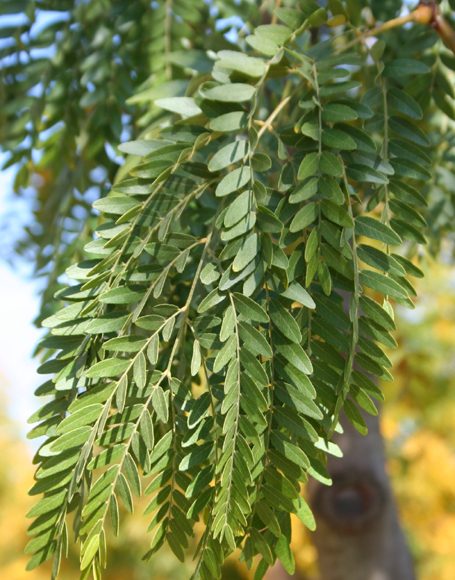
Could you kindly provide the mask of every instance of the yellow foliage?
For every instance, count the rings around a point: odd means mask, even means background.
[[[307,576],[314,575],[317,570],[317,553],[315,548],[312,543],[310,534],[303,525],[300,520],[293,516],[292,519],[292,541],[291,546],[295,556],[296,568],[303,571],[304,570]]]
[[[400,348],[393,356],[395,381],[384,385],[386,399],[382,420],[382,427],[389,449],[389,466],[403,524],[407,533],[416,564],[419,580],[452,580],[455,576],[455,359],[455,270],[446,266],[430,264],[425,279],[417,284],[420,297],[415,314],[402,314],[398,323]]]
[[[39,570],[29,574],[24,571],[28,558],[23,552],[27,539],[26,532],[27,522],[24,515],[32,505],[32,499],[27,496],[28,489],[31,487],[32,475],[31,457],[26,446],[20,439],[14,427],[4,416],[0,416],[0,454],[1,458],[0,467],[0,578],[11,580],[47,580],[49,576],[49,570]],[[1,407],[5,408],[4,402],[0,401]]]

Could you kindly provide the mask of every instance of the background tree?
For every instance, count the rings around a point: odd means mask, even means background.
[[[290,512],[312,529],[315,523],[299,489],[310,477],[327,484],[326,455],[340,453],[332,439],[341,411],[360,434],[368,430],[360,409],[375,415],[382,396],[375,377],[390,378],[390,361],[383,349],[394,346],[393,302],[413,306],[415,291],[409,278],[422,276],[416,261],[427,234],[434,250],[450,228],[453,211],[452,187],[454,94],[449,72],[455,68],[451,29],[434,2],[400,18],[401,4],[331,0],[323,8],[317,2],[210,2],[177,0],[162,2],[3,2],[0,9],[6,15],[20,11],[20,26],[4,27],[2,143],[17,171],[16,192],[36,195],[34,219],[17,249],[33,253],[39,273],[47,277],[41,317],[50,332],[40,345],[43,374],[55,373],[36,394],[51,397],[35,415],[34,437],[47,436],[34,458],[38,466],[32,494],[45,494],[31,511],[31,568],[53,556],[55,577],[69,540],[68,522],[81,545],[81,575],[99,577],[105,564],[108,521],[119,527],[119,504],[130,510],[144,483],[153,534],[148,558],[166,542],[181,559],[196,528],[200,531],[195,576],[217,578],[223,561],[235,548],[260,579],[277,558],[292,573]]]

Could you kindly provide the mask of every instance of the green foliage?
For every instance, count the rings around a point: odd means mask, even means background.
[[[86,178],[93,167],[109,169],[112,190],[93,204],[99,216],[74,243],[86,245],[82,261],[66,270],[72,282],[56,294],[65,305],[42,322],[50,331],[42,343],[42,374],[55,373],[36,393],[50,398],[31,419],[38,424],[30,435],[47,437],[36,454],[37,482],[42,498],[31,511],[30,568],[54,556],[54,577],[67,548],[69,514],[81,551],[82,578],[99,578],[107,557],[106,528],[119,529],[120,509],[132,510],[141,493],[151,498],[146,511],[152,536],[148,559],[166,542],[181,560],[198,523],[204,523],[196,554],[195,578],[217,578],[224,559],[238,547],[248,566],[258,563],[256,577],[260,579],[277,558],[292,572],[290,513],[296,514],[310,529],[315,524],[300,492],[309,475],[329,484],[325,453],[339,451],[329,443],[342,409],[360,432],[367,430],[358,408],[376,414],[375,400],[382,399],[375,377],[390,379],[390,362],[383,349],[394,346],[392,300],[412,307],[415,292],[408,277],[421,274],[411,260],[418,243],[425,242],[429,176],[444,154],[427,118],[435,113],[430,98],[447,115],[436,88],[444,86],[448,53],[424,52],[434,41],[433,32],[398,55],[391,45],[362,43],[356,34],[360,16],[357,2],[330,2],[328,11],[311,2],[283,2],[272,17],[250,3],[213,2],[216,18],[205,2],[174,1],[149,4],[112,2],[64,5],[71,22],[88,22],[92,25],[68,27],[65,34],[53,37],[58,55],[76,58],[73,47],[90,43],[80,82],[88,87],[82,98],[67,94],[57,100],[63,107],[83,105],[78,118],[88,114],[82,140],[73,150],[53,146],[51,200],[60,186],[62,148]],[[118,94],[106,85],[109,57],[96,51],[117,50],[116,33],[125,69],[133,70]],[[115,160],[105,158],[105,144],[116,144],[106,134],[125,121],[131,139],[118,148],[128,157],[114,178]],[[237,13],[251,32],[240,31],[234,45],[217,30],[217,18]],[[42,130],[66,117],[58,106],[53,117],[45,107],[45,127],[25,122],[23,130],[42,140]],[[56,276],[75,249],[58,234],[45,242],[65,245],[54,264]],[[56,61],[52,86],[67,87],[59,78],[74,66]],[[347,23],[342,36],[325,25],[341,14]],[[65,192],[70,201],[60,220],[80,201],[71,185]],[[24,88],[14,79],[8,85],[10,103]],[[6,124],[11,139],[22,108],[12,105],[14,121]],[[13,162],[23,162],[15,140],[8,142]],[[83,151],[99,142],[99,156]],[[53,110],[53,97],[45,96],[43,105]],[[103,108],[115,102],[116,117]],[[59,39],[74,39],[65,50]],[[417,25],[403,35],[422,33]],[[60,130],[75,135],[70,124]],[[122,84],[120,72],[111,82]],[[91,182],[78,186],[87,193]],[[25,158],[39,141],[32,141]]]

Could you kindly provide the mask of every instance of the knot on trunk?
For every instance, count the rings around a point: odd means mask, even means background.
[[[383,512],[384,506],[387,500],[387,492],[383,484],[369,472],[354,471],[340,473],[332,475],[333,483],[330,487],[319,487],[312,502],[316,514],[325,520],[333,528],[344,533],[357,534],[367,530]]]

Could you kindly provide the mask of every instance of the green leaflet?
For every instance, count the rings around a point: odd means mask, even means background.
[[[97,552],[99,548],[100,543],[100,539],[99,535],[93,535],[87,542],[83,547],[84,553],[81,563],[81,570],[85,570],[90,564],[93,558]]]
[[[355,228],[357,235],[361,235],[378,240],[384,243],[392,245],[397,245],[401,243],[401,238],[388,226],[369,216],[358,216],[355,221]]]
[[[146,340],[140,336],[131,335],[129,336],[121,337],[117,337],[106,341],[103,345],[103,349],[109,351],[133,352],[137,352],[146,344]]]
[[[328,103],[324,108],[322,112],[322,117],[325,122],[334,123],[350,121],[356,120],[358,118],[358,114],[355,110],[348,106],[340,103]]]
[[[360,274],[361,283],[368,287],[390,296],[399,300],[408,298],[408,295],[404,287],[393,279],[385,276],[377,272],[364,270]]]
[[[425,133],[417,127],[406,120],[402,118],[396,117],[392,117],[389,122],[392,130],[397,133],[400,137],[409,141],[419,146],[423,147],[427,147],[430,145],[430,141]]]
[[[311,511],[308,505],[303,498],[299,497],[297,501],[297,506],[296,515],[302,522],[310,531],[314,531],[316,529],[316,525],[315,520]]]
[[[358,246],[358,257],[367,264],[379,270],[400,276],[405,276],[405,269],[391,256],[373,247],[361,244],[363,245]]]
[[[258,52],[265,55],[270,56],[274,56],[278,52],[279,48],[277,44],[271,40],[264,37],[261,37],[254,35],[248,36],[246,40],[249,45]]]
[[[277,24],[270,24],[266,25],[261,25],[256,27],[254,34],[262,38],[266,38],[280,45],[284,44],[288,39],[291,34],[291,30],[286,26],[281,25]]]
[[[309,203],[299,210],[293,219],[291,223],[289,228],[291,232],[298,232],[302,230],[315,221],[318,215],[318,206],[314,203]]]
[[[79,427],[84,426],[94,421],[99,415],[102,409],[102,405],[98,403],[94,403],[78,410],[66,417],[57,427],[56,433],[60,434],[71,431]]]
[[[202,113],[201,109],[197,105],[193,98],[187,97],[169,97],[171,98],[157,99],[154,104],[161,108],[171,112],[176,113],[184,117],[191,117]]]
[[[191,362],[191,372],[192,376],[193,376],[197,375],[201,366],[202,359],[201,358],[201,353],[200,344],[198,340],[195,340],[193,344],[193,352]]]
[[[222,370],[230,361],[233,357],[235,353],[236,343],[235,338],[232,334],[218,353],[215,360],[213,368],[214,372],[218,372]]]
[[[291,30],[285,26],[276,24],[265,25],[257,26],[253,35],[247,37],[247,43],[253,48],[259,52],[268,56],[273,56],[279,51],[279,46],[286,42],[291,33]]]
[[[399,58],[394,60],[387,64],[384,71],[384,75],[390,77],[397,77],[399,78],[403,76],[414,75],[426,74],[430,72],[429,67],[425,63],[412,59]]]
[[[298,283],[294,282],[281,295],[285,297],[294,300],[311,309],[315,308],[315,304],[314,301],[306,290]]]
[[[222,232],[221,237],[222,241],[227,242],[236,238],[243,235],[252,230],[256,222],[256,213],[251,211],[248,213],[229,229]]]
[[[123,359],[109,358],[94,364],[87,372],[87,376],[90,378],[99,378],[112,377],[117,376],[127,369],[130,365],[130,361]]]
[[[190,453],[183,458],[179,465],[179,469],[182,471],[186,471],[191,468],[199,465],[207,460],[210,455],[212,451],[212,445],[209,443],[200,446],[196,446]]]
[[[292,315],[278,302],[272,304],[270,312],[272,322],[276,327],[285,337],[289,338],[292,342],[299,343],[302,341],[302,337],[300,329]]]
[[[261,59],[248,56],[238,51],[222,50],[217,53],[218,60],[216,64],[222,67],[222,68],[237,72],[252,77],[260,77],[265,73],[266,67],[265,62]]]
[[[239,326],[240,332],[240,336],[246,345],[249,351],[257,355],[261,355],[267,357],[272,357],[273,353],[271,348],[269,344],[263,335],[251,325],[244,323],[240,323]]]
[[[215,118],[210,121],[209,126],[213,131],[229,132],[236,131],[246,126],[247,117],[245,113],[241,111],[235,111],[230,113],[226,113]]]
[[[99,296],[100,301],[106,304],[130,304],[135,302],[139,300],[143,295],[141,291],[136,290],[126,287],[118,287],[107,291]]]
[[[147,373],[146,365],[147,365],[145,356],[141,351],[135,360],[133,367],[133,375],[136,386],[140,389],[144,388],[146,381],[146,371]]]
[[[321,154],[319,164],[319,168],[322,173],[329,176],[336,177],[341,177],[343,173],[343,166],[341,161],[339,157],[333,153],[325,151]],[[352,145],[351,141],[347,142]]]
[[[114,315],[112,316],[108,316],[96,319],[90,320],[84,329],[87,333],[92,334],[101,334],[113,332],[120,330],[127,320],[127,316],[120,316]]]
[[[317,174],[319,167],[319,157],[317,153],[310,153],[305,156],[300,165],[298,171],[298,177],[301,181]]]
[[[354,226],[353,220],[345,208],[328,200],[322,202],[320,207],[323,214],[330,220],[342,227],[351,228]]]
[[[243,295],[238,293],[234,293],[233,296],[237,311],[244,316],[246,320],[250,320],[258,322],[262,322],[267,323],[269,319],[267,314],[263,308],[255,301]]]
[[[362,296],[360,300],[361,307],[366,314],[376,323],[383,327],[387,330],[395,330],[395,325],[393,319],[387,311],[376,302],[370,298],[366,296]]]
[[[249,166],[242,166],[227,174],[220,182],[217,186],[215,194],[219,197],[223,197],[228,195],[234,192],[238,191],[248,183],[250,182],[251,176],[251,171]]]
[[[350,178],[360,182],[365,182],[377,184],[384,184],[388,183],[388,179],[382,173],[371,167],[363,165],[349,165],[347,172]]]
[[[280,451],[285,458],[302,468],[306,468],[309,467],[309,461],[307,457],[303,451],[298,447],[286,439],[277,437],[275,434],[272,434],[272,445],[279,451]]]
[[[152,387],[152,391],[151,400],[152,406],[157,416],[158,420],[164,423],[167,423],[169,416],[169,392],[164,392],[160,385]]]
[[[229,206],[224,216],[224,224],[227,228],[231,227],[237,223],[243,218],[251,211],[254,210],[254,199],[251,190],[246,190],[239,195]]]
[[[208,285],[215,281],[219,278],[219,274],[214,264],[206,264],[202,270],[200,276],[201,281],[205,284]]]
[[[225,311],[223,317],[219,337],[222,342],[224,342],[234,333],[235,327],[235,312],[233,306],[229,305]]]
[[[289,203],[297,203],[305,201],[314,196],[318,192],[319,180],[314,177],[305,182],[305,183],[290,194],[289,199]]]
[[[357,145],[353,138],[348,134],[338,129],[325,129],[322,133],[322,143],[328,147],[341,150],[353,150],[357,148]]]
[[[238,103],[250,100],[253,96],[255,92],[255,87],[251,85],[242,83],[231,83],[228,85],[220,85],[209,88],[204,88],[202,94],[204,98],[210,100],[231,103]]]
[[[422,118],[423,114],[422,110],[419,104],[414,100],[412,96],[401,90],[396,88],[391,88],[387,94],[388,101],[391,108],[391,110],[398,112],[412,119],[418,120]]]
[[[214,155],[209,162],[207,168],[212,172],[218,171],[244,158],[248,150],[248,143],[243,140],[241,141],[236,141],[225,146]]]
[[[402,265],[404,269],[410,275],[421,279],[424,275],[423,271],[419,268],[412,262],[406,258],[400,255],[396,254],[392,254],[392,257]]]
[[[233,262],[232,267],[233,272],[239,272],[243,270],[257,255],[259,251],[260,247],[260,239],[256,233],[253,233],[246,237],[241,246]]]
[[[319,131],[319,127],[317,123],[315,122],[306,122],[301,126],[300,130],[303,134],[307,136],[316,141],[318,140]]]
[[[117,215],[123,215],[125,212],[134,208],[140,207],[140,203],[130,197],[125,195],[121,195],[117,194],[117,195],[97,200],[93,205],[94,208],[102,212]]]
[[[225,300],[225,295],[219,293],[217,289],[214,289],[202,300],[198,307],[198,312],[203,313],[209,310],[221,302]]]
[[[284,359],[290,363],[302,372],[306,374],[310,374],[313,372],[313,368],[311,362],[309,358],[303,349],[299,344],[291,344],[282,343],[278,344],[275,344],[278,353],[282,355]]]
[[[86,441],[91,431],[90,427],[86,426],[82,426],[73,429],[67,432],[62,435],[50,445],[49,449],[52,454],[56,454],[67,449],[72,447],[79,446]]]

